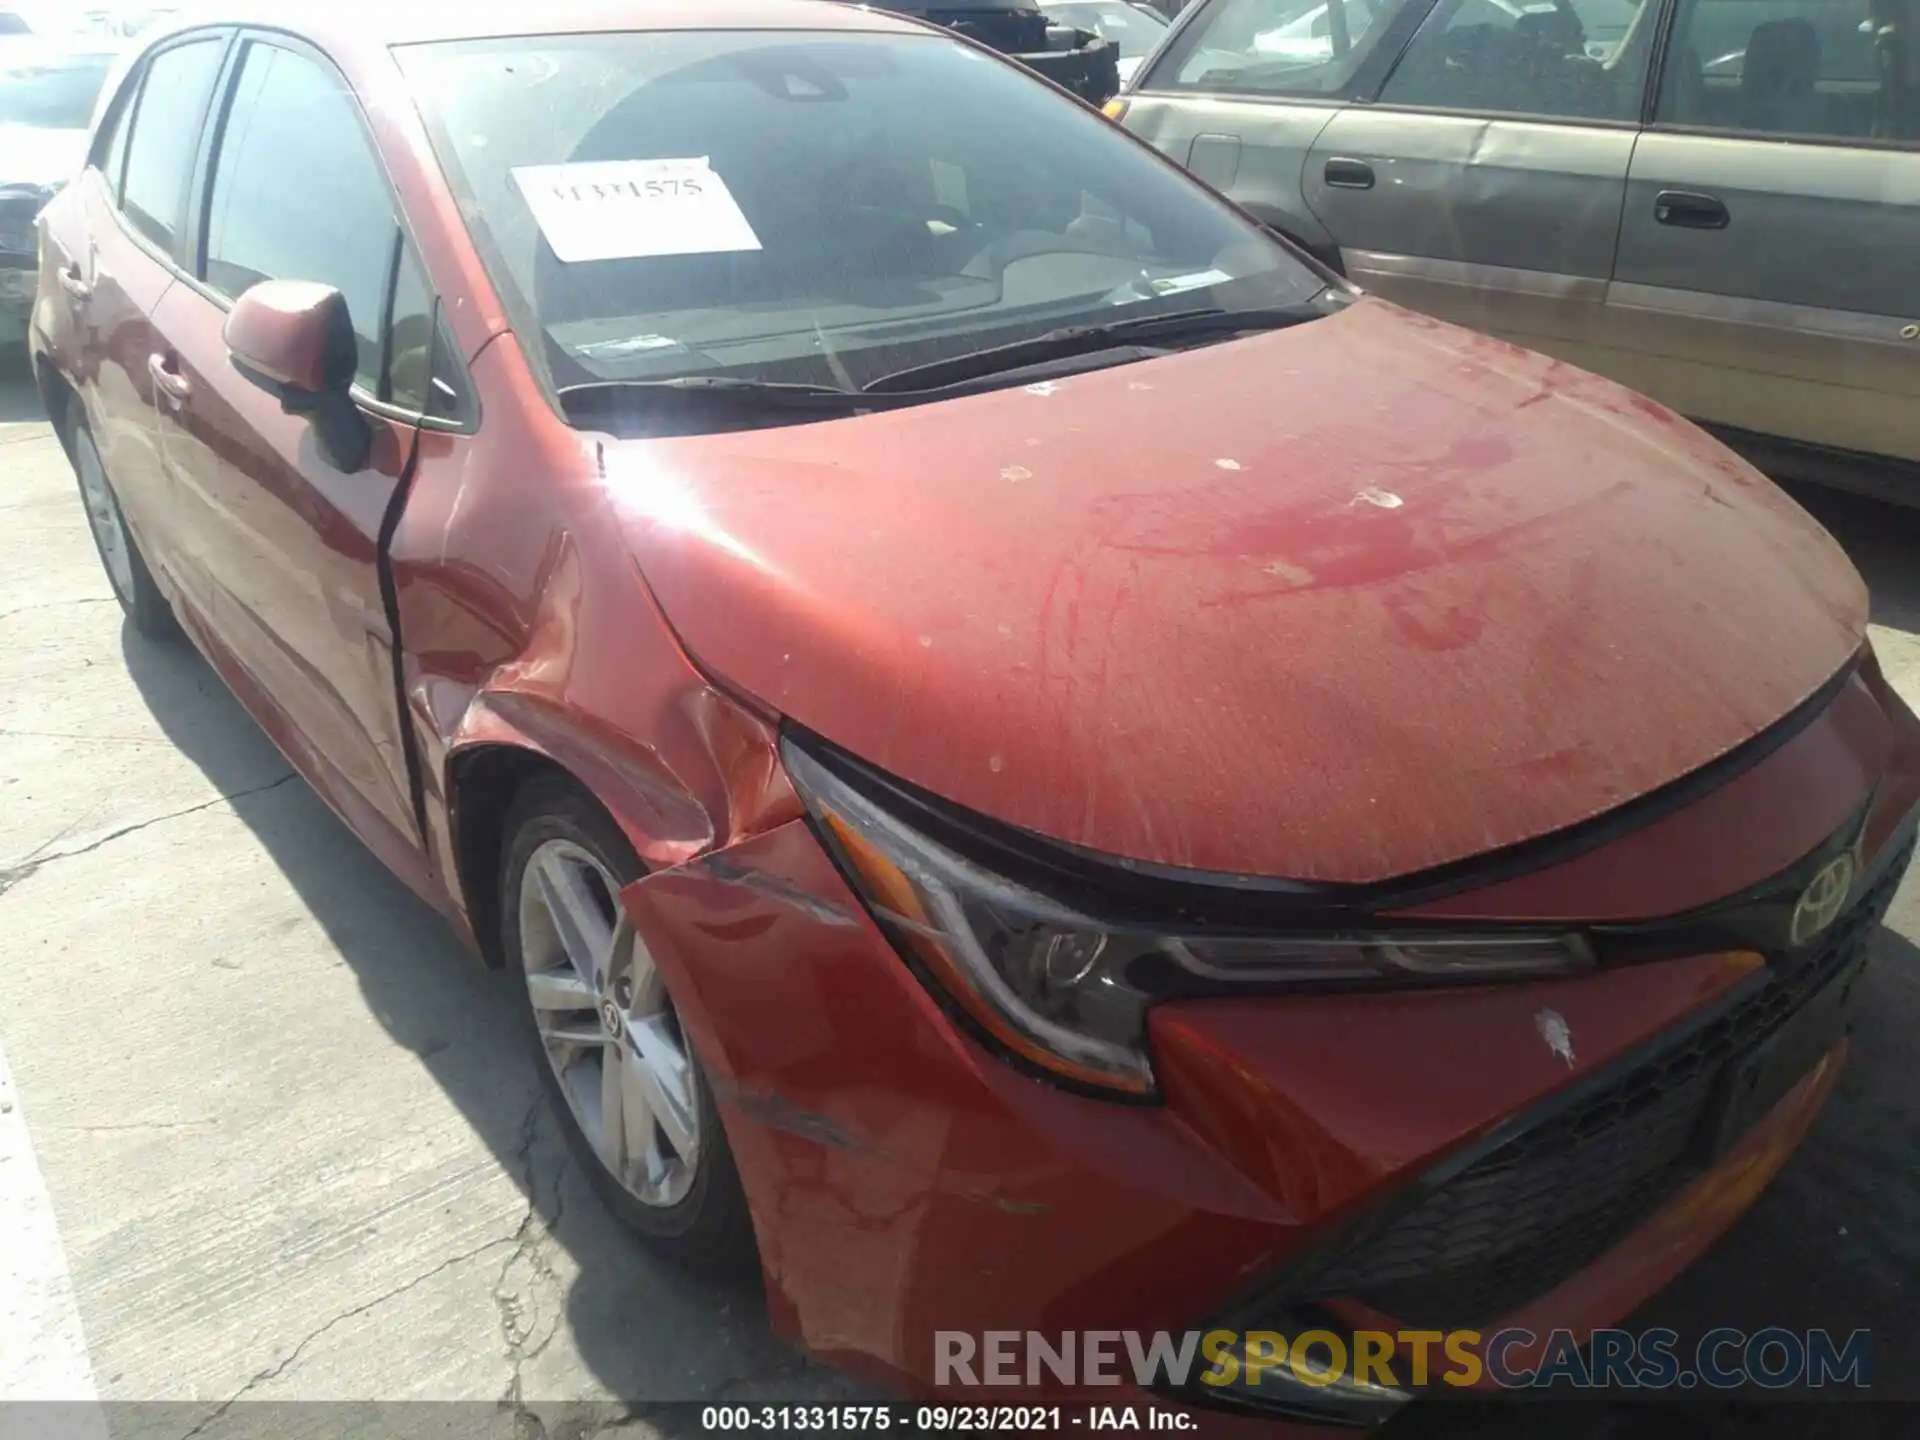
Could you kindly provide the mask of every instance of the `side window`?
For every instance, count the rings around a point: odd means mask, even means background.
[[[123,186],[128,146],[141,78],[135,74],[125,81],[100,135],[95,140],[93,152],[94,161],[102,171],[115,202],[119,202]]]
[[[1810,138],[1920,140],[1920,87],[1907,83],[1898,66],[1881,64],[1872,0],[1680,0],[1656,112],[1656,123]]]
[[[1639,120],[1658,18],[1659,0],[1441,0],[1424,22],[1381,92],[1380,104],[1564,119],[1627,122]]]
[[[334,286],[345,296],[358,341],[357,382],[377,394],[381,379],[381,325],[398,224],[387,179],[360,121],[358,108],[341,77],[311,58],[262,42],[251,42],[245,52],[215,160],[205,233],[205,282],[217,292],[233,298],[264,279],[298,279]]]
[[[460,419],[464,409],[461,390],[442,349],[436,356],[433,295],[422,266],[410,243],[402,243],[399,251],[387,339],[386,373],[379,394],[381,399],[408,410],[443,419]]]
[[[181,44],[155,54],[149,61],[126,151],[122,206],[129,221],[158,246],[170,252],[181,228],[190,174],[195,161],[207,107],[226,44],[222,37]]]
[[[1379,48],[1395,17],[1419,0],[1216,0],[1168,46],[1141,85],[1141,89],[1280,96],[1339,95],[1347,92],[1365,61]]]

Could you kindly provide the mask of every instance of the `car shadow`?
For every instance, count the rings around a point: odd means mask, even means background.
[[[522,1030],[515,985],[470,954],[436,913],[393,877],[302,781],[262,786],[260,776],[286,772],[286,762],[197,651],[183,639],[160,645],[143,638],[128,625],[121,632],[126,669],[161,729],[231,804],[354,974],[369,1010],[396,1044],[412,1052],[526,1195],[552,1245],[564,1250],[579,1271],[561,1298],[538,1249],[509,1264],[504,1282],[502,1346],[518,1369],[515,1399],[546,1416],[554,1407],[540,1402],[600,1388],[643,1417],[650,1402],[735,1398],[833,1399],[852,1393],[852,1382],[807,1361],[772,1335],[758,1281],[692,1276],[658,1259],[614,1221],[589,1190],[569,1155],[539,1085],[538,1058]],[[692,1433],[694,1416],[670,1412],[648,1417],[657,1428]],[[563,1326],[595,1385],[586,1385],[564,1346],[548,1343]]]
[[[0,424],[39,422],[46,417],[33,379],[29,357],[24,345],[0,344]]]
[[[1876,623],[1909,632],[1920,631],[1920,570],[1912,558],[1920,552],[1920,510],[1818,486],[1780,482],[1792,497],[1833,534],[1869,582],[1871,619]]]

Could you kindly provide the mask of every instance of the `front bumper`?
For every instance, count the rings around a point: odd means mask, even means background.
[[[1715,1083],[1863,947],[1905,863],[1920,786],[1920,725],[1869,676],[1888,721],[1856,795],[1834,801],[1865,820],[1869,878],[1807,968],[1777,973],[1756,955],[1715,951],[1519,985],[1167,1003],[1152,1011],[1152,1041],[1166,1103],[1132,1106],[1071,1094],[1018,1073],[961,1033],[878,932],[804,822],[791,822],[630,887],[622,898],[662,968],[711,1075],[752,1208],[775,1326],[825,1359],[914,1394],[939,1391],[938,1332],[1187,1332],[1308,1302],[1351,1320],[1585,1330],[1617,1320],[1709,1246],[1785,1161],[1838,1072],[1837,1046],[1718,1150],[1699,1143]],[[1061,1393],[1045,1373],[973,1400]],[[1551,1014],[1570,1043],[1547,1044],[1541,1023]],[[1737,784],[1770,784],[1763,766]]]

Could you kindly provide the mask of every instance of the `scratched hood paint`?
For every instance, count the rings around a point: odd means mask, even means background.
[[[1355,883],[1405,874],[1568,827],[1700,767],[1780,719],[1846,662],[1863,638],[1867,598],[1857,574],[1827,534],[1758,474],[1660,407],[1568,366],[1368,300],[1341,315],[1294,329],[1029,387],[875,415],[730,435],[609,445],[608,489],[644,576],[692,655],[716,674],[872,763],[971,809],[1098,851],[1205,870]]]

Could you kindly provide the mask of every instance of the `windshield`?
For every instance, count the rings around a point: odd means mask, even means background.
[[[29,52],[0,53],[0,123],[49,129],[86,130],[97,98],[114,58],[107,54],[62,54],[35,48]]]
[[[856,388],[880,376],[1072,325],[1201,307],[1247,309],[1299,303],[1322,290],[1322,280],[1259,230],[1085,108],[1013,68],[938,36],[732,32],[599,35],[422,45],[399,50],[470,225],[537,364],[554,387],[699,374]]]

